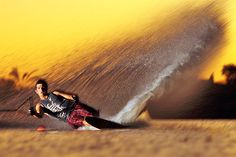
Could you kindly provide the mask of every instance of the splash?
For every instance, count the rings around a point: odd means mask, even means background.
[[[198,67],[200,63],[208,62],[204,58],[209,58],[219,51],[219,49],[224,43],[224,25],[215,11],[213,4],[203,7],[192,9],[187,8],[175,15],[171,14],[167,21],[155,21],[150,26],[145,29],[143,34],[136,37],[132,37],[127,36],[122,40],[107,43],[82,57],[78,57],[79,51],[74,51],[73,55],[58,63],[47,77],[51,80],[53,88],[69,89],[73,92],[78,93],[80,100],[100,110],[101,117],[121,123],[127,123],[135,120],[145,106],[146,102],[152,95],[153,91],[160,87],[164,80],[168,80],[174,73],[182,68]]]
[[[174,61],[178,63],[174,63],[174,64],[168,66],[162,71],[161,71],[159,75],[160,75],[151,85],[147,86],[147,89],[145,90],[140,94],[135,96],[135,97],[128,101],[127,105],[117,114],[115,116],[107,118],[112,121],[114,121],[120,123],[129,123],[135,121],[138,116],[146,105],[146,103],[153,95],[154,97],[153,91],[160,86],[161,82],[166,78],[171,75],[178,66],[184,63],[183,60],[189,57],[185,56],[187,57],[179,57]]]

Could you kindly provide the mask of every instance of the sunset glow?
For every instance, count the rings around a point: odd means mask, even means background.
[[[74,49],[79,49],[82,55],[87,50],[102,42],[115,40],[124,35],[129,36],[134,36],[140,34],[146,26],[150,24],[154,19],[158,18],[163,20],[168,14],[178,8],[187,4],[192,4],[195,6],[203,4],[205,1],[190,1],[183,0],[179,1],[173,0],[166,2],[155,0],[142,1],[130,0],[117,1],[113,0],[93,1],[74,0],[70,1],[58,0],[44,1],[17,0],[9,1],[0,0],[0,16],[1,20],[0,39],[0,76],[7,76],[13,67],[17,67],[20,73],[37,70],[36,74],[42,74],[48,71],[47,67],[56,64],[57,61],[72,53]],[[228,22],[226,37],[228,43],[214,59],[212,59],[200,75],[200,78],[207,78],[214,72],[216,81],[222,80],[221,71],[223,65],[230,63],[236,64],[236,33],[236,1],[229,0],[225,12],[225,17]]]

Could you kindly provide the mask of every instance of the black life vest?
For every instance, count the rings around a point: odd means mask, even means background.
[[[75,101],[66,99],[63,97],[58,95],[52,94],[54,93],[49,93],[48,96],[48,98],[44,100],[41,100],[41,103],[43,107],[47,109],[48,110],[43,110],[47,113],[51,116],[52,116],[60,120],[66,121],[66,120],[70,113],[73,109],[75,104]],[[48,111],[50,112],[47,112]]]

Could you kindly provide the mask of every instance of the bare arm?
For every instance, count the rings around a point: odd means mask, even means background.
[[[42,109],[41,104],[37,103],[39,104],[36,104],[35,109],[38,114],[41,114],[42,113]]]
[[[42,109],[41,104],[38,103],[38,105],[37,103],[35,107],[31,107],[30,110],[29,109],[31,115],[37,118],[42,118],[42,117],[44,113]]]
[[[77,96],[73,95],[64,93],[58,91],[54,91],[53,94],[62,96],[63,97],[70,100],[75,100],[73,99]]]

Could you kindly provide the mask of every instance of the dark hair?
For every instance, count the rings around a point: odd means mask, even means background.
[[[48,89],[48,85],[46,81],[42,79],[40,79],[36,82],[35,86],[35,90],[38,83],[39,84],[43,84],[41,85],[45,88],[46,92]]]

